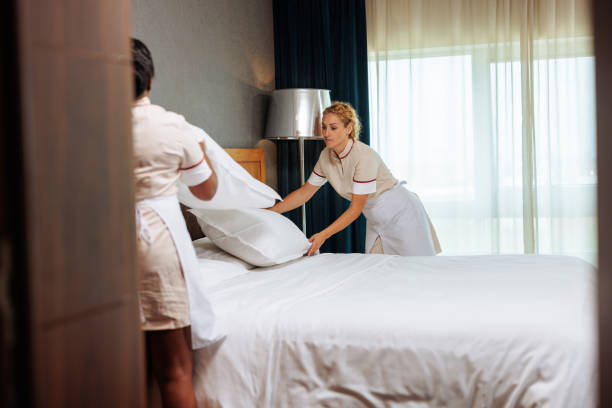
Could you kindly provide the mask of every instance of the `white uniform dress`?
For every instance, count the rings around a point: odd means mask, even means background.
[[[182,216],[176,196],[179,179],[189,186],[197,185],[209,178],[212,172],[206,161],[193,129],[183,117],[152,104],[148,97],[137,100],[132,109],[135,168],[135,195],[137,204],[138,244],[138,263],[140,275],[139,297],[143,330],[162,330],[182,328],[191,325],[194,349],[216,339],[214,315],[204,294],[200,279],[191,279],[198,271],[197,259]],[[195,323],[192,318],[197,311],[199,317]]]
[[[366,253],[381,252],[387,254],[410,255],[434,255],[440,252],[440,247],[436,233],[422,204],[417,195],[403,187],[404,182],[398,182],[375,151],[362,142],[350,139],[340,156],[328,147],[323,150],[308,180],[311,185],[320,186],[329,181],[333,188],[345,199],[352,200],[352,194],[369,194],[363,212],[367,220],[366,231]]]

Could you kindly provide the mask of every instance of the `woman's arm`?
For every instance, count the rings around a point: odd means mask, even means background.
[[[343,213],[329,226],[320,232],[311,236],[309,240],[312,244],[307,254],[308,256],[313,255],[328,238],[345,228],[358,218],[361,213],[368,198],[368,194],[353,194],[352,197],[351,203],[348,209]]]
[[[280,201],[273,206],[267,209],[280,213],[283,213],[289,211],[298,207],[302,205],[309,200],[320,187],[321,186],[315,186],[307,182],[299,188],[295,190],[285,197],[283,201]]]
[[[203,142],[199,143],[204,155],[204,159],[205,159],[212,172],[211,176],[201,183],[197,185],[188,187],[189,189],[194,196],[201,200],[207,201],[212,199],[216,193],[218,185],[217,176],[213,168],[209,159],[206,154],[205,148]]]

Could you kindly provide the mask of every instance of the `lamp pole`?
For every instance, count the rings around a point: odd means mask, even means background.
[[[291,136],[289,137],[272,137],[268,138],[269,140],[298,141],[299,168],[300,172],[300,187],[306,182],[305,177],[304,143],[305,140],[323,140],[323,136]],[[304,203],[301,207],[302,230],[305,235],[307,234],[306,225],[306,204]]]
[[[300,174],[300,179],[301,183],[300,186],[303,186],[305,182],[304,156],[304,137],[298,137],[299,154]],[[307,237],[306,226],[306,203],[301,205],[302,223],[302,228],[303,232]]]

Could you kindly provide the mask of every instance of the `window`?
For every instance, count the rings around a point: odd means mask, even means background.
[[[573,254],[594,262],[596,249],[595,234],[596,223],[595,202],[596,180],[594,92],[594,57],[587,55],[574,55],[534,58],[531,70],[521,64],[518,44],[507,44],[502,47],[481,46],[422,50],[389,56],[386,60],[370,61],[371,143],[397,178],[408,181],[408,187],[421,197],[438,231],[445,254],[519,253],[528,252],[526,228],[534,228],[532,252]],[[542,55],[552,46],[550,41],[535,45],[535,52]],[[525,141],[534,140],[533,148],[527,148]],[[528,114],[534,119],[522,121]]]

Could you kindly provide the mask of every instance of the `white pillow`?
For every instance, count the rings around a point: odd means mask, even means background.
[[[283,263],[302,256],[307,252],[311,245],[300,229],[295,226],[292,221],[278,213],[263,209],[205,210],[201,209],[188,210],[193,213],[206,236],[212,240],[216,245],[233,255],[251,264],[258,266],[269,266]]]
[[[195,197],[186,185],[179,181],[178,200],[185,205],[192,208],[215,208],[219,209],[240,208],[264,208],[271,207],[277,199],[281,200],[280,196],[270,187],[254,178],[241,166],[236,162],[203,130],[192,125],[189,125],[199,142],[204,142],[206,153],[218,178],[218,187],[215,196],[209,201],[202,201]]]
[[[207,236],[193,241],[193,244],[198,260],[205,259],[227,262],[248,270],[256,267],[228,253],[213,243]]]

